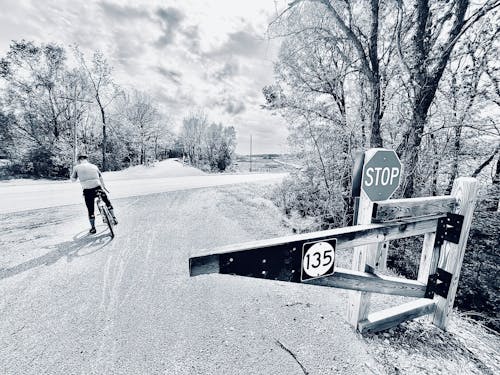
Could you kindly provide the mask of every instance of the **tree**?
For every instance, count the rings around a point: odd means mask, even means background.
[[[11,156],[15,152],[13,131],[12,130],[12,124],[15,120],[12,115],[6,115],[0,111],[0,158],[6,158]]]
[[[470,36],[466,35],[457,47],[457,55],[449,69],[450,88],[445,97],[451,98],[451,114],[453,121],[452,125],[454,133],[452,166],[448,186],[446,190],[450,194],[453,183],[459,172],[460,153],[462,152],[462,131],[471,129],[483,136],[492,136],[494,128],[486,125],[475,126],[474,116],[481,122],[487,122],[486,116],[481,115],[483,111],[488,109],[489,97],[488,93],[489,89],[486,78],[489,63],[496,60],[499,52],[494,43],[500,30],[491,28],[486,22],[477,32]],[[488,163],[484,163],[472,174],[477,176]],[[492,154],[487,157],[490,162],[498,149],[498,145]],[[496,133],[500,139],[500,133]]]
[[[498,211],[500,208],[500,155],[498,158],[497,156],[496,166],[494,169],[492,180],[492,187],[491,189],[492,201],[489,207],[490,211]],[[498,152],[498,147],[497,149],[497,154]]]
[[[221,124],[212,123],[206,130],[204,152],[209,166],[212,171],[225,171],[231,164],[233,159],[236,146],[236,133],[234,127],[225,127]]]
[[[130,136],[135,139],[135,143],[138,150],[140,164],[145,164],[148,159],[148,150],[155,139],[155,134],[159,138],[159,128],[160,116],[158,110],[150,96],[134,89],[130,95],[125,94],[125,99],[123,105],[123,110],[124,116],[131,130]]]
[[[494,116],[497,105],[494,101],[495,92],[488,76],[488,67],[495,63],[497,54],[496,39],[499,30],[493,26],[493,17],[488,16],[472,27],[470,33],[465,34],[457,44],[451,56],[450,61],[444,72],[432,106],[432,113],[428,115],[426,127],[422,137],[422,144],[420,150],[419,164],[414,168],[415,184],[421,194],[429,189],[432,194],[444,193],[449,194],[455,178],[459,175],[470,175],[477,176],[493,160],[500,137],[500,130]]]
[[[93,54],[91,62],[87,62],[84,55],[80,51],[78,47],[74,47],[74,52],[76,57],[90,84],[89,85],[92,91],[92,96],[99,110],[102,124],[102,143],[101,147],[102,155],[102,171],[107,170],[107,164],[106,159],[108,138],[107,131],[107,108],[120,93],[112,78],[112,69],[102,52],[97,51]]]
[[[64,175],[69,167],[67,148],[71,145],[68,141],[68,133],[75,114],[69,112],[72,101],[67,99],[68,90],[72,89],[67,81],[69,74],[65,64],[66,56],[63,48],[55,44],[44,44],[37,46],[32,42],[23,40],[13,42],[6,56],[0,61],[0,75],[6,82],[3,108],[8,121],[3,123],[10,128],[8,134],[16,140],[16,154],[13,158],[19,162],[19,172],[31,172],[37,175]],[[33,159],[36,155],[44,155],[43,159],[48,159],[43,165]]]
[[[202,150],[203,139],[208,123],[208,119],[206,113],[201,110],[197,110],[190,113],[188,116],[183,119],[183,123],[180,135],[181,140],[183,144],[185,154],[187,155],[190,163],[196,166],[200,166],[203,157]]]
[[[427,0],[409,1],[399,0],[398,5],[398,17],[397,40],[401,64],[406,73],[403,77],[409,90],[411,114],[397,152],[405,157],[406,165],[406,177],[404,187],[404,197],[412,197],[415,192],[415,169],[418,165],[420,148],[425,127],[427,123],[429,109],[434,99],[442,77],[456,44],[469,28],[485,16],[489,12],[500,5],[500,1],[487,1],[476,10],[471,9],[471,4],[468,0],[440,1],[431,2]],[[468,13],[473,13],[467,18]]]
[[[334,17],[325,9],[323,3],[319,5],[314,2],[306,2],[299,9],[295,4],[290,10],[287,19],[281,19],[282,35],[286,35],[281,47],[278,60],[275,64],[276,85],[265,87],[263,91],[266,101],[265,108],[278,112],[286,118],[290,129],[290,142],[300,158],[308,164],[303,176],[295,176],[296,181],[302,181],[304,190],[315,185],[314,191],[322,197],[320,206],[306,205],[311,209],[299,208],[302,213],[318,212],[332,224],[339,225],[347,223],[352,213],[352,205],[349,194],[351,172],[349,166],[352,160],[352,150],[356,147],[364,147],[366,137],[364,124],[360,127],[351,125],[361,118],[354,111],[351,115],[347,108],[359,108],[359,112],[364,113],[358,100],[359,94],[365,96],[364,87],[350,84],[358,77],[365,77],[365,73],[361,72],[357,54],[352,52],[351,41],[345,38]],[[374,127],[369,124],[367,128],[372,129],[371,143],[379,136],[376,123]],[[372,107],[377,113],[377,121],[381,119],[381,106]]]
[[[345,64],[350,65],[350,69],[356,69],[362,77],[361,92],[367,85],[369,89],[369,122],[370,136],[369,141],[371,147],[382,147],[381,121],[384,113],[384,93],[389,81],[386,68],[392,59],[395,49],[392,41],[396,24],[388,22],[380,23],[380,13],[390,11],[391,7],[383,8],[380,0],[373,0],[361,2],[352,2],[348,1],[334,3],[329,0],[295,0],[289,6],[278,18],[282,18],[291,13],[291,17],[296,17],[298,12],[301,21],[308,18],[310,9],[305,3],[317,3],[326,13],[313,16],[313,22],[304,26],[302,22],[290,32],[283,34],[288,35],[311,31],[316,32],[318,39],[325,38],[338,45],[334,51],[336,60],[343,60]],[[369,16],[367,20],[364,6],[369,8]]]
[[[275,67],[275,83],[262,89],[266,102],[264,107],[280,114],[288,121],[290,131],[289,144],[303,165],[279,188],[277,200],[287,214],[297,213],[315,218],[317,225],[310,230],[349,223],[348,200],[343,203],[339,198],[349,196],[349,185],[341,184],[343,171],[351,168],[350,156],[357,149],[379,144],[372,142],[377,126],[372,115],[379,113],[381,144],[396,148],[405,163],[405,180],[401,194],[408,197],[418,194],[443,194],[458,175],[478,176],[485,183],[482,198],[478,206],[486,209],[477,229],[479,234],[492,232],[484,227],[493,219],[491,211],[499,210],[500,188],[500,130],[497,119],[500,96],[498,73],[498,1],[483,0],[478,4],[463,0],[442,1],[414,0],[397,0],[395,8],[390,2],[366,0],[343,1],[313,0],[296,0],[278,18],[284,40]],[[467,276],[465,280],[485,287],[482,301],[478,301],[475,293],[468,293],[462,301],[475,300],[475,306],[486,306],[495,315],[496,298],[492,297],[490,280],[494,280],[495,262],[481,263],[484,255],[470,262],[480,271]],[[417,247],[408,243],[404,246],[394,243],[397,249],[389,259],[399,272],[413,271],[418,264]],[[480,242],[485,249],[495,248],[498,236]],[[378,79],[380,90],[380,105],[377,111],[376,72],[376,54],[378,58]],[[468,290],[476,290],[471,284],[463,286]],[[371,122],[365,126],[364,119],[369,117]],[[494,259],[494,254],[488,254],[488,259]]]
[[[73,164],[77,164],[78,148],[79,138],[78,140],[79,129],[90,104],[93,103],[89,100],[88,95],[89,91],[88,82],[85,78],[86,78],[79,69],[72,69],[64,76],[63,83],[65,90],[65,96],[61,98],[67,101],[67,105],[63,113],[65,120],[72,129],[73,147]]]
[[[7,81],[7,89],[5,103],[7,109],[19,120],[14,123],[19,130],[23,132],[33,141],[41,144],[47,141],[51,144],[60,136],[62,129],[61,117],[64,110],[64,101],[60,99],[61,93],[61,78],[64,73],[64,63],[65,57],[63,48],[51,44],[38,47],[34,43],[23,40],[19,42],[14,41],[11,45],[6,57],[2,59],[0,76]]]
[[[213,123],[209,125],[209,121],[205,111],[198,110],[190,113],[183,121],[183,124],[179,138],[182,145],[184,154],[188,157],[189,162],[193,165],[213,171],[223,171],[230,166],[233,160],[236,146],[236,133],[234,127],[231,126],[227,127],[220,124]]]
[[[170,119],[160,116],[160,119],[153,126],[151,133],[153,145],[153,152],[155,160],[160,160],[167,157],[169,149],[174,146],[174,135],[171,129],[171,124]]]

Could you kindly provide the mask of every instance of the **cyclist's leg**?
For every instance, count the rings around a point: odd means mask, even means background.
[[[99,188],[98,188],[101,194],[101,197],[104,202],[108,208],[109,209],[113,209],[113,207],[106,193],[103,189]]]
[[[95,232],[95,201],[96,193],[95,189],[84,189],[84,193],[85,201],[88,212],[89,221],[91,226],[91,231],[94,230]]]

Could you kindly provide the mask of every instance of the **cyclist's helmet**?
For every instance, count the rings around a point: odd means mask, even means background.
[[[89,159],[87,158],[89,157],[85,154],[82,154],[78,155],[78,161],[83,160]]]

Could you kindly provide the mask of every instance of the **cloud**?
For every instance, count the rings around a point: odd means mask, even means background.
[[[121,33],[117,32],[109,36],[113,41],[113,57],[118,60],[120,64],[127,65],[127,68],[134,68],[137,63],[137,57],[142,55],[145,51],[144,45],[140,41],[136,39],[125,39],[121,37]]]
[[[200,52],[200,38],[199,27],[196,25],[190,25],[192,26],[187,26],[183,28],[183,29],[179,31],[184,35],[185,39],[186,39],[187,47],[192,53],[199,54]]]
[[[180,123],[187,110],[197,106],[197,104],[190,95],[184,93],[182,89],[178,87],[177,88],[162,86],[157,86],[149,91],[155,99],[165,110],[165,114],[166,114],[178,123]]]
[[[157,41],[156,45],[160,47],[174,43],[175,34],[178,30],[180,26],[181,22],[184,18],[184,14],[179,10],[172,7],[166,8],[160,8],[156,11],[156,15],[159,17],[163,34]]]
[[[228,95],[224,96],[224,94],[219,94],[208,102],[209,107],[216,106],[222,108],[225,113],[232,115],[237,115],[243,113],[246,109],[245,103],[241,100],[233,96]]]
[[[227,61],[221,69],[217,70],[213,75],[214,78],[218,80],[224,80],[222,79],[233,77],[238,74],[239,69],[239,65],[238,62],[234,61]]]
[[[160,74],[174,83],[178,85],[182,84],[181,83],[182,73],[172,70],[164,68],[160,66],[153,68]]]
[[[104,1],[101,1],[99,4],[102,9],[107,16],[117,19],[124,18],[130,19],[131,18],[150,18],[150,14],[143,8],[139,8],[128,6],[120,6],[120,5]]]
[[[242,101],[234,100],[230,100],[226,103],[225,108],[226,112],[230,114],[236,115],[241,113],[245,111],[246,108],[244,103]]]
[[[262,55],[265,51],[266,46],[265,45],[266,41],[255,33],[251,28],[248,27],[245,29],[233,32],[228,34],[228,39],[219,47],[207,53],[207,57],[211,57],[232,56],[237,55],[247,57],[254,57]]]

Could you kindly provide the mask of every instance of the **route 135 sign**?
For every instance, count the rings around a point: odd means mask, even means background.
[[[330,275],[334,273],[334,266],[336,243],[336,239],[334,238],[314,242],[304,243],[302,251],[301,281],[303,281]]]

